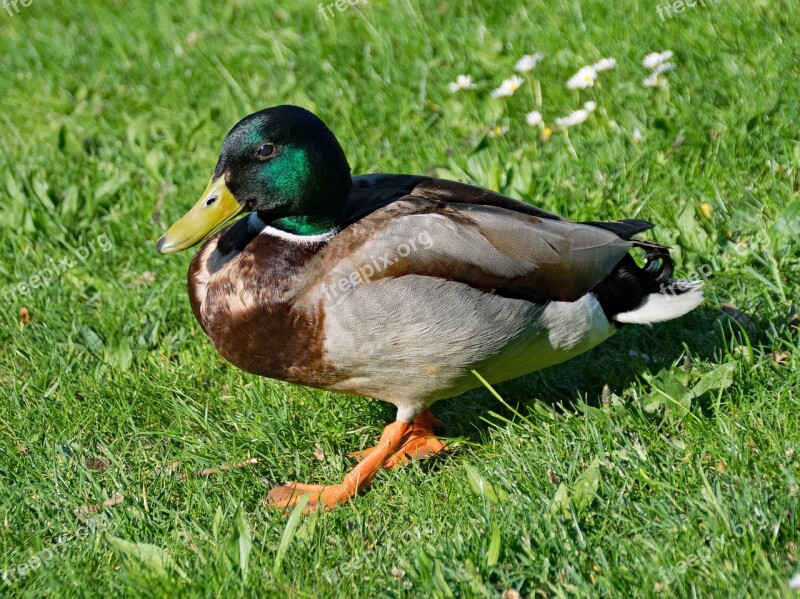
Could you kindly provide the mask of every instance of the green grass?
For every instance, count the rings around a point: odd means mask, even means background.
[[[800,405],[798,329],[792,315],[800,284],[800,77],[797,4],[788,0],[704,3],[662,22],[653,3],[632,0],[559,3],[407,0],[362,3],[323,21],[315,2],[156,3],[35,1],[13,16],[0,10],[0,574],[0,596],[92,596],[509,597],[618,596],[788,596],[787,580],[797,571]],[[356,172],[432,172],[489,186],[577,220],[640,217],[657,223],[651,239],[674,246],[681,275],[708,279],[706,306],[684,319],[654,328],[632,327],[575,361],[498,387],[502,403],[484,388],[434,406],[456,451],[377,476],[375,488],[347,506],[295,522],[259,505],[270,486],[285,480],[336,482],[352,464],[343,454],[373,443],[393,413],[385,404],[263,380],[239,372],[217,355],[190,313],[184,281],[190,254],[160,258],[153,243],[204,189],[225,132],[247,112],[278,103],[302,104],[320,114],[338,135]],[[548,125],[591,98],[598,106],[587,122],[546,142],[525,121],[525,113],[538,108]],[[537,50],[548,56],[508,101],[488,98],[519,57]],[[668,90],[644,89],[643,55],[668,48],[676,52]],[[617,69],[600,74],[600,86],[575,94],[563,84],[578,68],[606,56],[617,58]],[[253,457],[259,464],[182,482],[175,475]],[[32,278],[66,258],[77,263],[46,286]],[[451,95],[446,84],[463,72],[472,75],[479,89]],[[101,504],[117,492],[124,500],[91,516],[75,516],[77,507]],[[485,137],[493,123],[510,128],[504,136]],[[723,303],[734,304],[750,320],[721,311]],[[30,324],[18,323],[22,306],[30,312]]]

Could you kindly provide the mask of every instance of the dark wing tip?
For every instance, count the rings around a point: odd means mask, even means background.
[[[581,222],[581,224],[597,227],[611,232],[626,240],[630,240],[635,235],[653,228],[654,224],[648,221],[640,219],[624,219],[622,220],[610,221],[606,222],[592,221]]]

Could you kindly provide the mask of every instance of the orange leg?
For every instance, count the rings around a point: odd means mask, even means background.
[[[415,423],[397,421],[385,427],[378,444],[361,462],[346,475],[342,483],[330,486],[305,484],[290,482],[272,489],[269,493],[266,502],[268,506],[286,508],[295,505],[306,494],[310,495],[306,510],[313,510],[319,506],[331,508],[340,503],[344,503],[356,495],[359,490],[368,488],[373,478],[389,459],[405,445],[414,430]]]
[[[411,432],[407,440],[402,447],[387,459],[383,467],[389,469],[399,465],[404,465],[413,460],[419,459],[448,450],[447,445],[435,437],[434,429],[440,428],[441,424],[427,408],[423,413],[418,416],[412,424]],[[357,457],[363,460],[377,450],[380,446],[350,453],[347,457]]]

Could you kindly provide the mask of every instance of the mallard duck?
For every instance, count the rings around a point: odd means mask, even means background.
[[[189,249],[243,211],[250,214],[211,236],[191,262],[188,275],[189,298],[194,315],[221,355],[237,367],[254,374],[293,383],[388,401],[397,407],[396,421],[386,426],[376,447],[358,452],[359,462],[337,485],[308,485],[292,482],[271,489],[266,502],[284,509],[308,494],[308,506],[330,507],[352,499],[382,469],[447,449],[434,433],[438,424],[429,407],[438,400],[454,397],[480,385],[473,369],[493,384],[565,361],[600,344],[627,323],[649,324],[680,317],[701,304],[702,294],[697,283],[671,279],[673,265],[666,247],[633,237],[654,225],[642,220],[577,223],[492,191],[452,181],[414,175],[372,174],[352,177],[346,156],[337,139],[320,118],[303,108],[285,105],[265,109],[243,118],[228,134],[208,186],[192,209],[166,231],[156,247],[163,254]],[[639,267],[630,252],[636,247],[644,251],[645,265]]]

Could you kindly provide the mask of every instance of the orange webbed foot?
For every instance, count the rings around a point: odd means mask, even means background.
[[[350,500],[360,491],[368,488],[375,475],[405,447],[414,432],[417,421],[412,422],[397,421],[386,426],[377,446],[364,455],[363,459],[346,475],[341,483],[329,486],[304,484],[292,482],[273,488],[265,499],[268,506],[284,509],[297,505],[305,494],[309,496],[305,511],[310,511],[320,508],[330,508]],[[419,449],[424,449],[421,444]]]
[[[389,469],[406,464],[413,460],[417,460],[449,450],[447,445],[435,436],[435,430],[441,428],[441,424],[427,408],[423,413],[414,420],[409,437],[401,449],[390,456],[385,462],[383,468]],[[353,457],[363,460],[379,448],[374,447],[349,453],[347,457]]]
[[[298,504],[305,495],[309,496],[305,511],[312,511],[321,506],[325,508],[332,508],[339,503],[347,501],[350,497],[344,484],[328,486],[313,484],[306,484],[294,482],[288,482],[284,484],[274,487],[268,494],[265,502],[267,506],[282,509],[291,508]]]

